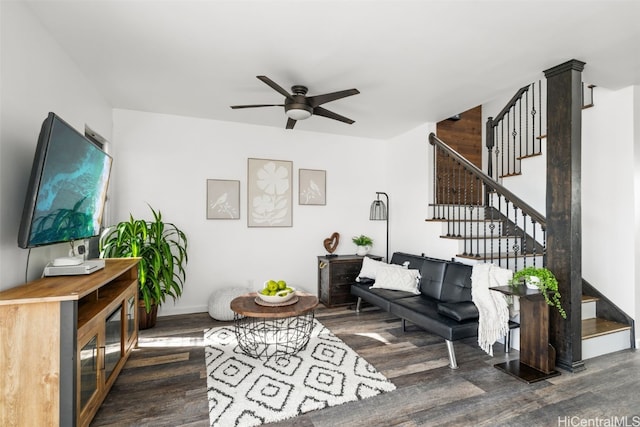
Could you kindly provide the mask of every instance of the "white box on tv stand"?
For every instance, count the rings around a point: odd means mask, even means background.
[[[44,276],[78,275],[85,275],[90,274],[104,268],[105,266],[105,259],[93,259],[84,261],[83,263],[78,265],[58,266],[47,265],[44,270]]]

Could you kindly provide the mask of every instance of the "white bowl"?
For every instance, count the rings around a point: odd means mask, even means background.
[[[292,288],[294,292],[290,292],[286,295],[282,296],[277,295],[277,294],[274,296],[264,295],[259,292],[257,292],[257,296],[262,300],[269,303],[280,303],[285,302],[289,300],[294,297],[295,293],[295,289]]]

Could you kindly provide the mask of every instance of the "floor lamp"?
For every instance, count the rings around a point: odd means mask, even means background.
[[[385,261],[389,264],[389,198],[387,194],[383,192],[376,192],[377,198],[372,203],[370,209],[370,220],[381,220],[386,221],[386,257]],[[386,204],[380,199],[380,195],[384,195],[386,199]]]

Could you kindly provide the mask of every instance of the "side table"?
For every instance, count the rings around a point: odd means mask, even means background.
[[[318,256],[318,299],[327,307],[343,306],[355,303],[357,299],[351,295],[351,285],[357,277],[362,267],[363,256],[353,255],[339,255],[337,256]],[[367,256],[378,261],[382,259],[382,256],[368,255]]]
[[[520,297],[520,360],[512,360],[494,365],[497,368],[527,383],[532,383],[560,375],[555,369],[556,350],[549,342],[548,332],[549,328],[549,311],[548,306],[539,290],[531,290],[522,285],[518,287],[504,286],[489,288],[507,295]]]
[[[297,291],[296,295],[297,301],[293,304],[277,306],[260,305],[256,303],[257,293],[253,292],[237,297],[231,301],[230,307],[234,314],[234,327],[239,347],[248,355],[255,358],[267,358],[278,355],[294,354],[305,348],[309,341],[314,322],[314,310],[318,304],[318,298],[313,295]]]

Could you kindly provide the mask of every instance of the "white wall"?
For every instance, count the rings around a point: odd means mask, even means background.
[[[326,253],[321,243],[334,232],[340,233],[341,239],[336,254],[352,254],[356,251],[350,237],[360,234],[370,235],[375,241],[372,253],[384,256],[386,251],[386,223],[368,219],[370,205],[377,191],[388,192],[390,204],[390,253],[402,251],[446,258],[454,255],[456,246],[440,238],[441,224],[425,222],[432,185],[428,159],[431,153],[427,137],[435,124],[423,125],[390,141],[373,140],[255,126],[125,110],[114,110],[114,170],[113,189],[117,203],[114,209],[116,221],[127,219],[130,212],[137,217],[150,217],[146,203],[160,210],[167,221],[174,222],[187,233],[189,240],[189,261],[184,295],[175,304],[170,302],[161,308],[160,315],[205,311],[208,297],[214,289],[231,285],[258,287],[267,279],[284,279],[298,288],[315,293],[317,286],[317,256]],[[250,157],[293,161],[293,228],[247,228],[247,161]],[[231,179],[241,181],[241,220],[206,220],[206,179]],[[298,168],[327,170],[327,206],[299,206],[297,200]]]
[[[111,109],[105,99],[98,94],[60,47],[53,41],[23,3],[2,1],[0,5],[0,86],[2,91],[0,107],[0,278],[0,289],[6,289],[24,282],[28,251],[17,247],[17,235],[31,167],[40,127],[48,112],[54,111],[78,130],[84,132],[85,123],[108,139],[111,135]],[[28,276],[29,281],[39,277],[46,263],[52,258],[68,252],[68,245],[57,245],[52,247],[33,249],[31,253]]]
[[[634,117],[633,121],[634,135],[634,140],[633,144],[634,150],[634,233],[634,239],[635,243],[634,250],[634,266],[640,266],[640,86],[634,86]],[[640,273],[636,268],[636,273],[634,278],[635,300],[635,319],[637,320],[640,315]],[[640,334],[636,333],[636,348],[640,348]]]
[[[336,231],[342,236],[336,254],[352,254],[356,251],[350,237],[363,233],[371,236],[375,242],[372,253],[384,254],[385,227],[383,222],[368,221],[369,207],[375,196],[375,191],[384,191],[386,177],[385,142],[381,141],[281,129],[125,110],[114,110],[114,161],[113,191],[118,204],[113,208],[115,221],[127,220],[129,213],[147,219],[150,215],[146,203],[161,211],[165,220],[175,222],[189,237],[189,261],[184,294],[175,305],[171,301],[162,307],[161,314],[206,311],[208,297],[214,289],[231,285],[258,287],[267,279],[284,279],[296,287],[315,293],[317,288],[317,256],[325,254],[323,240]],[[247,158],[261,158],[293,161],[293,226],[284,228],[247,228]],[[206,220],[206,179],[228,179],[241,181],[241,220]],[[297,196],[299,168],[327,170],[327,202],[325,206],[299,206]]]
[[[397,251],[425,255],[436,258],[451,259],[459,250],[457,241],[440,238],[443,226],[441,222],[429,222],[425,220],[432,216],[428,210],[433,198],[433,148],[428,140],[429,133],[436,131],[436,123],[422,125],[389,141],[386,146],[387,153],[386,158],[389,164],[388,192],[390,199],[390,255]]]
[[[634,185],[635,170],[634,157],[634,92],[632,87],[614,91],[598,87],[595,91],[595,107],[583,111],[582,187],[582,231],[583,277],[609,298],[629,315],[637,318],[635,300],[640,288],[636,287],[637,280],[635,242],[630,228],[638,214],[635,208]]]

